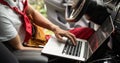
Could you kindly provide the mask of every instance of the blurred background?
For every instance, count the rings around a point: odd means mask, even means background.
[[[36,10],[40,12],[46,17],[47,17],[46,12],[46,8],[44,2],[44,0],[29,0],[29,2]]]

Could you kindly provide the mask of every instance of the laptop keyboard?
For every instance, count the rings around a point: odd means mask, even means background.
[[[75,56],[81,57],[80,56],[82,44],[84,42],[78,41],[76,46],[72,45],[70,41],[71,40],[67,40],[67,41],[63,50],[62,53],[65,54]]]

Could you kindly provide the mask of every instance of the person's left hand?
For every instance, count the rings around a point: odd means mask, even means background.
[[[66,37],[72,41],[73,45],[76,45],[76,39],[75,35],[69,32],[70,31],[63,30],[58,27],[59,28],[57,28],[53,31],[55,34],[55,36],[59,39],[57,40],[62,40],[62,37]]]

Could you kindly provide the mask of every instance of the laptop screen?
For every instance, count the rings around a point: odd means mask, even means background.
[[[92,36],[91,38],[90,36],[90,39],[88,41],[90,45],[90,47],[92,51],[92,52],[96,52],[95,51],[106,39],[107,38],[110,36],[114,29],[114,28],[111,16],[109,16],[106,20],[101,26]]]

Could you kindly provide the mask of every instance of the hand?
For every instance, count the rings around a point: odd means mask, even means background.
[[[52,31],[56,34],[54,35],[59,39],[57,40],[62,40],[62,38],[63,36],[69,38],[75,46],[76,44],[76,36],[75,38],[74,34],[70,33],[69,31],[63,30],[58,27],[57,27]]]

